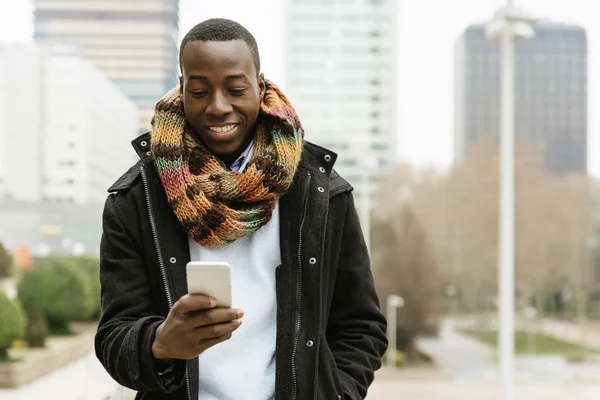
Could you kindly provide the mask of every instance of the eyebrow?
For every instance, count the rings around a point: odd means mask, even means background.
[[[225,78],[225,80],[230,80],[241,79],[246,78],[246,75],[242,73],[238,74],[236,74],[230,75]],[[198,80],[207,81],[208,79],[206,76],[202,75],[192,75],[188,77],[188,80]]]

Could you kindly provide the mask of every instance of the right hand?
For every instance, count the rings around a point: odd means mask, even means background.
[[[230,308],[215,308],[216,304],[215,300],[203,295],[186,294],[174,304],[166,319],[157,329],[152,348],[153,355],[157,360],[180,359],[190,360],[194,358],[209,348],[230,338],[232,334],[241,324],[241,319],[244,311]]]

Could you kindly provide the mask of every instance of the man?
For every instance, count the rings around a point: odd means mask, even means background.
[[[141,159],[110,188],[104,212],[101,251],[102,315],[95,342],[98,359],[117,382],[138,391],[138,399],[262,400],[273,399],[364,399],[387,346],[385,320],[380,311],[365,246],[349,185],[332,169],[336,154],[304,141],[300,121],[283,93],[260,73],[260,60],[255,39],[245,28],[230,20],[212,19],[195,26],[182,41],[180,53],[181,84],[157,103],[152,132],[132,141]],[[223,261],[231,264],[233,308],[216,308],[214,299],[186,293],[186,264],[190,261]]]

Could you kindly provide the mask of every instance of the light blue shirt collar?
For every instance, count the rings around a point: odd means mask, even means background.
[[[254,139],[251,142],[241,155],[233,162],[230,168],[231,171],[239,172],[243,172],[252,155],[254,146]]]

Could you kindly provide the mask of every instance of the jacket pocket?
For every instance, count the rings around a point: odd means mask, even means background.
[[[323,337],[321,345],[319,360],[318,387],[318,395],[317,399],[324,400],[338,400],[343,399],[343,392],[339,372],[333,355],[325,339]]]

